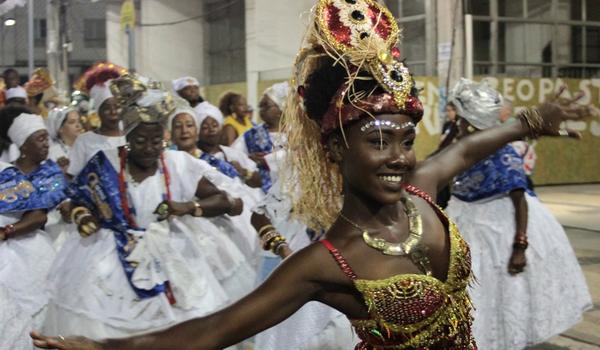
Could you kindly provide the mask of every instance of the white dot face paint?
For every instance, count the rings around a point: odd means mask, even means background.
[[[401,130],[406,128],[415,127],[415,125],[412,121],[399,124],[392,121],[387,120],[383,121],[377,120],[373,120],[361,126],[360,132],[366,132],[372,128],[376,128],[381,129],[379,128],[385,127],[390,128],[396,130]]]

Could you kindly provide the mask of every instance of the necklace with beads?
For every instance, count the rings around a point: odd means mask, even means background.
[[[139,227],[135,219],[136,213],[136,209],[130,203],[130,196],[128,190],[128,184],[127,177],[131,177],[127,168],[127,152],[124,148],[119,153],[120,162],[119,185],[121,204],[126,220],[130,224],[132,228],[137,228]],[[170,185],[170,176],[167,167],[166,167],[163,153],[161,153],[159,159],[159,164],[158,169],[163,178],[165,189],[162,196],[164,201],[171,200]]]
[[[352,221],[344,215],[340,213],[340,217],[357,229],[362,232],[362,237],[365,243],[372,248],[379,250],[385,255],[402,256],[411,255],[419,245],[423,233],[421,216],[418,210],[408,195],[403,190],[401,200],[404,205],[404,210],[408,217],[409,221],[409,236],[403,242],[397,243],[388,242],[384,239],[371,237],[368,231]]]

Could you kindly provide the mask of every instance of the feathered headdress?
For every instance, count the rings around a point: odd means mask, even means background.
[[[342,182],[340,172],[336,165],[328,160],[327,152],[321,143],[325,136],[353,120],[385,113],[401,113],[409,115],[416,122],[421,119],[423,112],[422,104],[418,99],[414,81],[408,69],[400,60],[400,52],[397,47],[401,34],[396,22],[389,10],[374,0],[320,0],[312,10],[312,19],[295,62],[290,94],[287,101],[283,119],[283,129],[288,135],[288,179],[294,179],[290,187],[300,186],[300,190],[291,190],[294,213],[312,228],[327,228],[336,219],[341,203]],[[310,119],[303,108],[304,85],[310,75],[325,64],[331,64],[332,60],[346,69],[347,79],[339,88],[330,103],[329,109],[318,122]],[[385,93],[354,91],[355,79],[374,79]]]
[[[91,67],[78,79],[74,85],[74,89],[88,94],[93,86],[103,84],[112,79],[115,79],[127,73],[127,69],[118,65],[108,62],[98,62]]]
[[[27,96],[35,96],[44,93],[44,91],[54,85],[54,81],[50,74],[48,70],[44,68],[37,68],[29,79],[24,86],[27,92]]]

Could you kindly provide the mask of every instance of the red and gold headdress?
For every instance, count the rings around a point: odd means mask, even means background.
[[[33,73],[29,80],[25,83],[24,87],[27,92],[28,96],[36,96],[43,93],[47,89],[51,87],[55,83],[51,76],[48,70],[44,68],[36,68]]]
[[[115,79],[127,73],[127,69],[118,65],[108,62],[98,62],[88,69],[74,84],[74,89],[88,94],[93,86],[106,83],[108,80]]]
[[[386,113],[400,113],[408,115],[417,123],[423,115],[423,107],[417,96],[417,90],[410,72],[400,60],[398,45],[401,33],[396,21],[388,9],[374,0],[319,0],[312,12],[313,17],[301,49],[295,60],[293,77],[291,82],[292,90],[287,102],[283,122],[288,138],[289,147],[288,168],[292,172],[287,176],[302,188],[298,191],[292,191],[294,210],[309,226],[327,228],[338,215],[337,204],[341,204],[341,177],[336,165],[328,160],[327,151],[320,142],[325,136],[354,120]],[[317,121],[310,119],[303,108],[303,86],[313,72],[332,61],[344,67],[348,77],[334,96],[326,113]],[[353,90],[355,79],[374,79],[380,88],[369,92]]]

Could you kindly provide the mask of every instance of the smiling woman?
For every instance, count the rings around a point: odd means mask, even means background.
[[[286,259],[259,288],[235,304],[209,316],[188,321],[163,331],[124,339],[113,339],[97,342],[79,338],[56,339],[33,333],[34,343],[42,348],[131,350],[196,349],[223,349],[284,320],[310,301],[319,301],[344,313],[351,321],[361,341],[355,349],[477,349],[471,331],[471,305],[466,288],[471,279],[470,251],[456,227],[434,203],[437,190],[455,175],[468,168],[506,143],[526,136],[555,135],[562,119],[577,118],[577,109],[549,103],[522,115],[519,122],[500,126],[468,136],[435,156],[416,164],[412,147],[415,126],[423,112],[409,71],[398,59],[398,29],[388,10],[373,0],[320,0],[314,10],[314,19],[295,63],[296,73],[284,116],[285,131],[288,136],[291,173],[289,178],[295,213],[313,227],[326,229],[324,239],[301,250]],[[267,247],[275,242],[277,235],[265,234]]]

